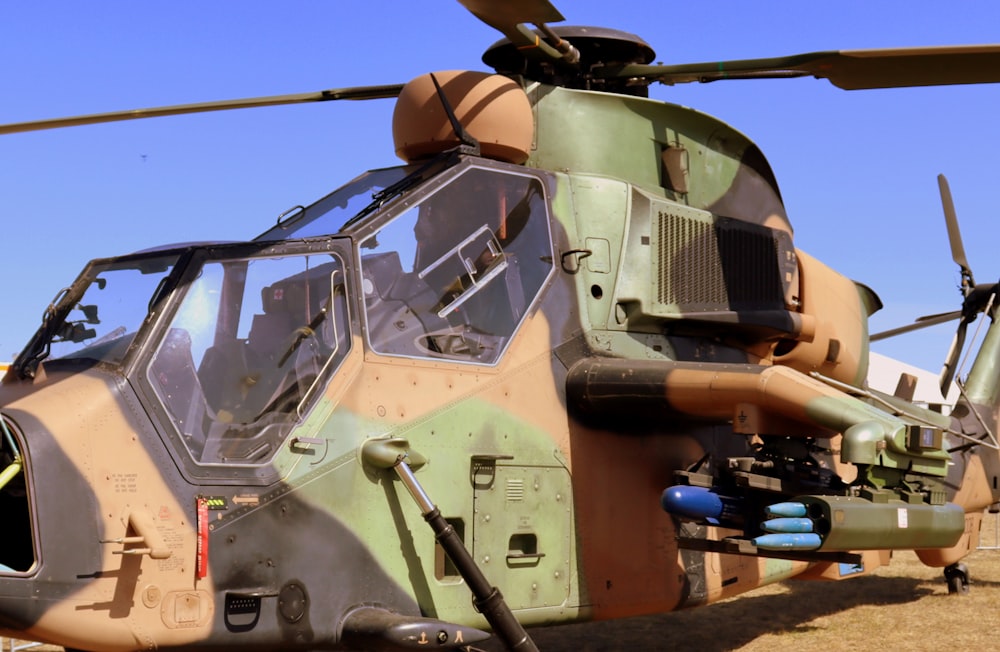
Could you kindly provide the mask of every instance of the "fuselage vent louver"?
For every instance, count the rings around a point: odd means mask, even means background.
[[[658,215],[656,263],[656,301],[664,308],[682,313],[697,313],[783,310],[785,306],[785,290],[778,258],[792,246],[786,233],[735,219],[713,216],[711,221],[660,211]]]

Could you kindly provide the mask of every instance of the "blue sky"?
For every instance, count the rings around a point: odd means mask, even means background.
[[[10,360],[28,339],[50,299],[73,279],[85,261],[172,242],[247,239],[266,229],[284,209],[315,200],[365,169],[396,164],[390,135],[391,100],[280,107],[127,122],[0,137],[0,275],[0,360]],[[1000,147],[1000,85],[846,92],[819,80],[802,79],[653,87],[654,98],[691,106],[729,122],[759,144],[776,173],[796,235],[797,246],[878,292],[887,307],[872,321],[875,331],[899,325],[920,315],[957,309],[959,273],[950,257],[935,179],[940,171],[950,179],[970,261],[980,283],[997,277],[991,249],[999,172],[991,154]],[[452,0],[339,2],[187,1],[102,2],[56,1],[6,3],[0,29],[2,80],[1,123],[132,108],[405,81],[428,70],[484,69],[480,53],[500,36]],[[776,56],[823,50],[997,42],[1000,4],[991,2],[701,2],[568,0],[557,5],[571,24],[600,25],[640,34],[657,52],[657,61],[676,63]],[[951,340],[952,324],[891,340],[875,349],[937,371]]]

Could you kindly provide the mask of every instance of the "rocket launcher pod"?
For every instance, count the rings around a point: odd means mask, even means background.
[[[821,551],[835,551],[899,549],[949,548],[958,541],[965,529],[965,514],[962,508],[952,503],[933,505],[923,503],[913,504],[898,500],[876,503],[862,498],[838,496],[803,496],[796,499],[805,505],[809,518],[814,522],[814,531],[822,537]]]

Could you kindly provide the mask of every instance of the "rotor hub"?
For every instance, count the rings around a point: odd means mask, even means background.
[[[518,75],[547,84],[571,88],[612,92],[646,97],[650,79],[605,79],[597,77],[592,73],[599,67],[628,64],[647,64],[653,61],[656,52],[642,39],[632,33],[601,27],[571,26],[551,27],[554,33],[570,42],[580,53],[580,62],[574,64],[528,56],[507,38],[494,43],[484,54],[481,60],[502,75]]]

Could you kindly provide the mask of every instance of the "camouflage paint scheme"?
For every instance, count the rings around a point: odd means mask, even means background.
[[[0,399],[24,454],[36,563],[26,572],[0,573],[0,633],[85,649],[329,649],[337,646],[346,614],[363,604],[483,629],[487,622],[471,608],[468,587],[442,558],[429,528],[393,474],[363,465],[359,447],[372,437],[402,437],[428,461],[416,476],[447,520],[459,524],[467,548],[525,625],[644,614],[713,602],[785,578],[837,579],[869,572],[889,559],[885,550],[866,550],[850,572],[825,557],[735,555],[679,547],[678,537],[717,541],[739,530],[681,522],[662,511],[659,495],[709,453],[717,460],[750,456],[755,434],[818,439],[821,465],[852,481],[856,469],[840,460],[841,432],[875,419],[893,433],[917,421],[979,434],[981,426],[961,402],[952,421],[916,406],[894,415],[889,397],[853,396],[844,388],[863,386],[867,364],[866,321],[874,296],[792,246],[792,230],[767,162],[749,139],[709,116],[665,103],[529,83],[536,139],[525,168],[541,170],[552,218],[553,269],[505,353],[495,366],[381,355],[371,350],[366,331],[357,231],[309,243],[317,251],[336,251],[345,262],[351,340],[348,352],[317,401],[271,461],[271,470],[257,477],[193,477],[171,442],[164,419],[131,380],[149,360],[150,344],[131,350],[123,369],[40,367],[34,380],[6,377]],[[915,453],[904,445],[877,458],[856,451],[858,463],[888,469],[873,476],[890,489],[913,463],[968,512],[965,533],[952,549],[920,551],[926,563],[946,566],[976,547],[980,510],[997,500],[997,460],[969,447],[950,459],[941,449]],[[735,287],[740,275],[720,271],[725,255],[705,244],[703,235],[719,224],[757,243],[762,236],[785,259],[769,261],[760,308],[735,304],[760,289]],[[992,329],[968,387],[969,402],[983,409],[995,430],[997,332]],[[207,577],[197,578],[198,497],[210,497]],[[697,281],[712,287],[697,308],[674,287]],[[109,542],[138,532],[152,552],[118,555],[133,544]],[[259,621],[226,604],[226,597],[259,601]],[[694,225],[680,236],[662,231],[670,221]],[[162,329],[162,315],[152,314],[147,334]],[[694,267],[670,269],[691,250]],[[502,169],[517,167],[483,160],[480,165]]]

